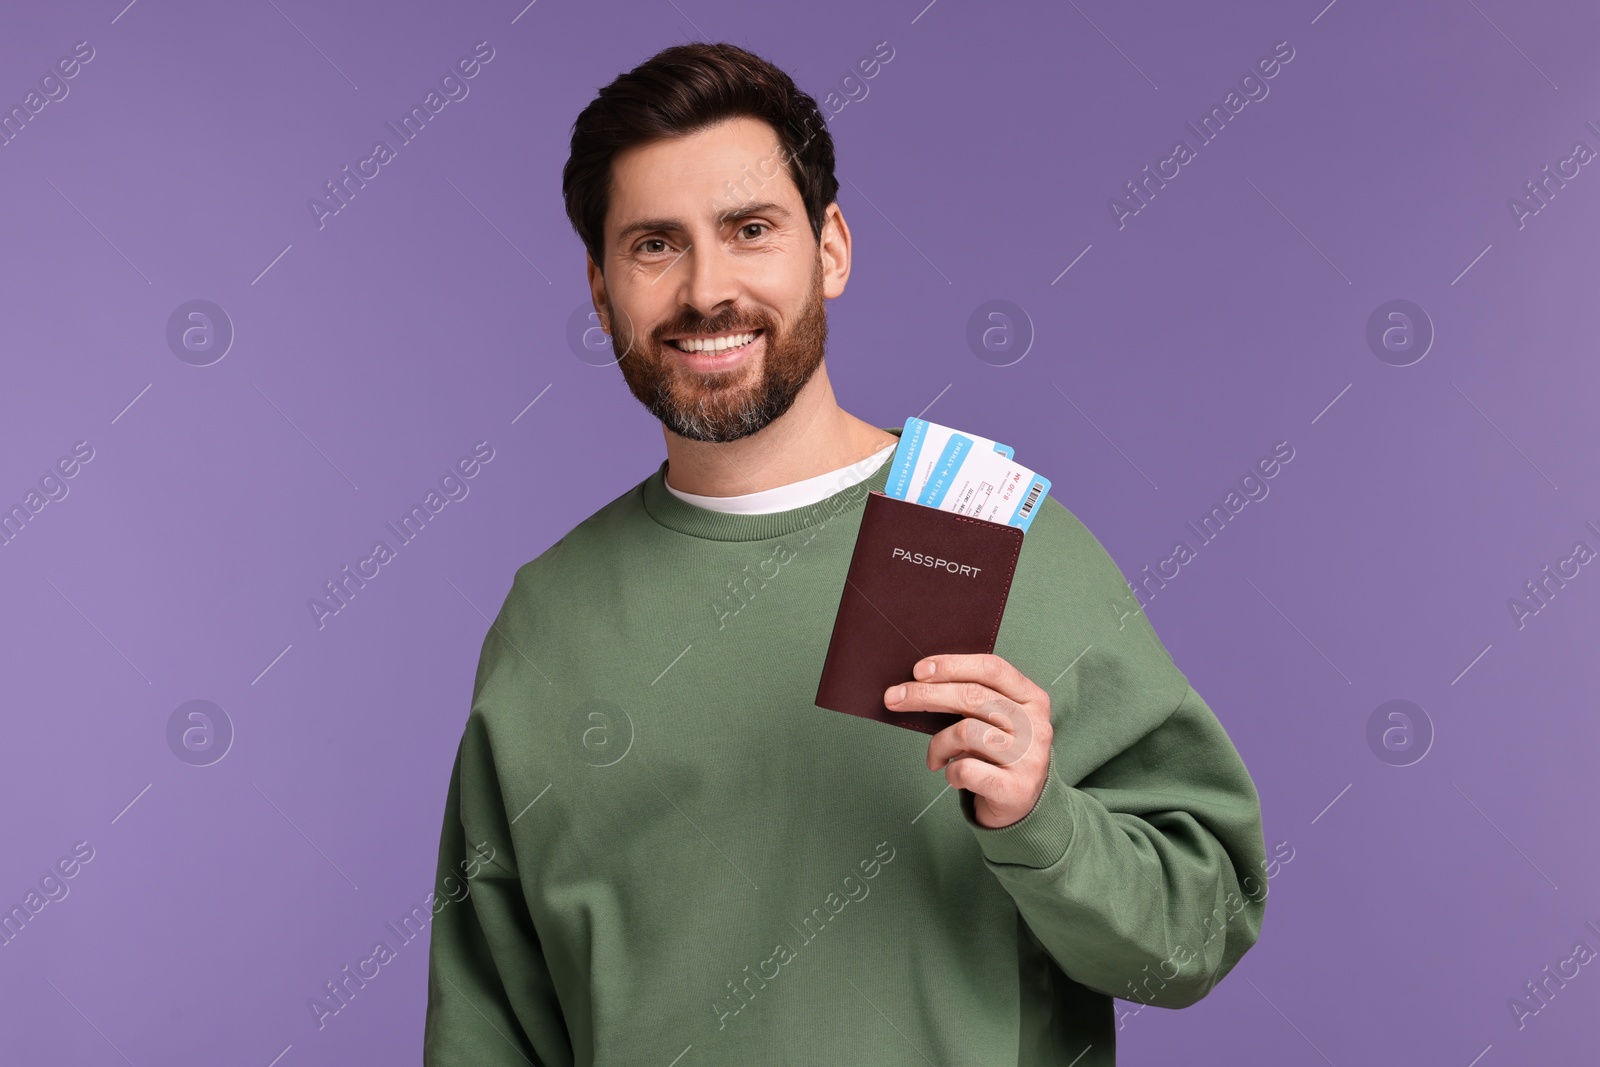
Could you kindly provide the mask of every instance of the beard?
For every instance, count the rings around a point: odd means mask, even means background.
[[[671,432],[690,440],[726,443],[754,434],[787,412],[800,391],[823,362],[826,338],[826,315],[822,290],[822,267],[820,254],[799,316],[789,330],[777,335],[766,316],[729,313],[714,320],[682,319],[663,324],[645,345],[628,329],[624,339],[622,325],[627,320],[616,315],[607,296],[607,317],[616,325],[611,338],[622,374],[632,394]],[[691,370],[666,352],[662,336],[761,330],[764,350],[759,360],[748,360],[730,371],[706,373]]]

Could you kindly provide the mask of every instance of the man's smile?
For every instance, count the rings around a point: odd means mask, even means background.
[[[740,347],[764,331],[758,330],[731,331],[715,334],[688,334],[666,339],[669,343],[683,351],[713,351]]]
[[[764,330],[711,335],[691,335],[664,341],[663,346],[674,358],[690,369],[701,372],[712,372],[730,369],[741,364],[753,353],[764,346]]]

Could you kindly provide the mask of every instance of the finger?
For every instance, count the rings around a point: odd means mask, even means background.
[[[1006,698],[978,682],[909,682],[899,686],[891,686],[884,694],[885,707],[893,711],[944,711],[978,718],[993,725],[1004,727],[1011,721],[1003,712],[1008,703]],[[904,695],[895,699],[902,689]]]
[[[1016,763],[1028,750],[1026,742],[1020,743],[1016,734],[978,719],[969,717],[938,732],[930,739],[927,762],[930,771],[947,766],[953,761],[968,757],[976,758],[995,766],[1005,767]]]
[[[960,789],[965,789],[992,802],[1003,803],[1007,798],[1008,776],[1006,771],[974,758],[961,758],[945,766],[945,777],[951,786]]]
[[[953,653],[926,657],[913,666],[913,676],[923,681],[971,681],[980,683],[1019,703],[1025,703],[1035,698],[1039,688],[1017,668],[1002,657],[992,654],[963,654]]]

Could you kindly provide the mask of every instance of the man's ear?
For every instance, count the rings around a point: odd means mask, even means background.
[[[842,294],[850,274],[851,258],[851,236],[841,210],[835,202],[828,205],[819,239],[819,252],[823,271],[822,286],[824,297],[832,299]]]
[[[586,252],[586,272],[591,294],[591,300],[603,330],[608,335],[611,331],[611,327],[604,309],[606,305],[603,274],[590,255]]]

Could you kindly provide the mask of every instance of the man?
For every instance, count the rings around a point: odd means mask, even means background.
[[[439,859],[440,878],[468,870],[470,892],[439,910],[433,924],[424,1061],[429,1065],[584,1064],[1112,1065],[1119,1024],[1112,998],[1171,1008],[1198,1002],[1259,937],[1267,865],[1256,789],[1222,726],[1167,654],[1110,557],[1063,505],[1048,497],[1025,537],[994,655],[928,655],[886,708],[958,712],[963,720],[931,737],[812,704],[866,493],[883,489],[898,429],[875,427],[838,407],[824,366],[825,301],[842,295],[850,271],[851,237],[836,201],[832,143],[814,103],[779,69],[730,44],[671,47],[606,87],[576,120],[563,183],[569,216],[587,249],[591,293],[629,389],[663,425],[667,457],[658,469],[523,567],[484,641],[469,714],[449,783]]]

